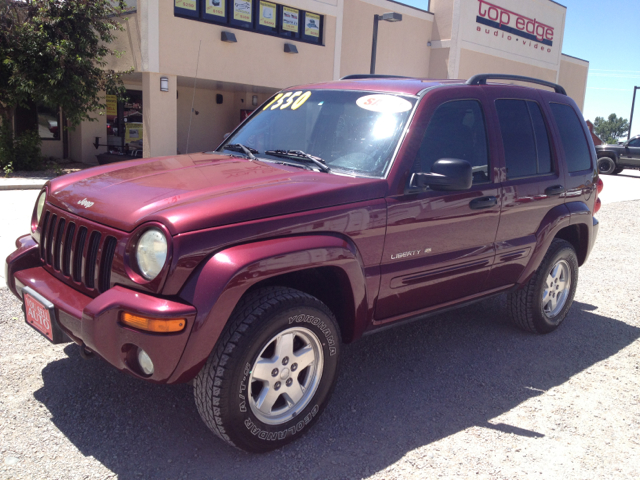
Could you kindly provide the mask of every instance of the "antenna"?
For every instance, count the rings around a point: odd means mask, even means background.
[[[192,101],[192,105],[191,109],[189,125],[185,153],[188,153],[189,148],[190,132],[193,115],[194,111],[195,91],[196,91],[197,79],[199,63],[201,43],[201,39],[200,41],[198,51],[197,61],[194,82]]]

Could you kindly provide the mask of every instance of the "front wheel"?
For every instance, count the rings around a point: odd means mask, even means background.
[[[597,165],[599,173],[607,175],[613,174],[617,167],[613,159],[608,157],[602,157],[598,159]]]
[[[534,333],[548,333],[556,329],[565,318],[572,304],[578,282],[578,262],[575,250],[569,242],[561,239],[554,239],[549,248],[540,266],[528,282],[521,288],[509,294],[508,299],[508,308],[511,319],[516,325],[524,330]]]
[[[340,333],[333,315],[329,309],[316,298],[294,289],[282,287],[268,287],[249,293],[237,306],[222,336],[207,362],[194,381],[194,394],[199,413],[210,429],[229,444],[251,452],[264,452],[278,448],[298,438],[309,429],[327,404],[335,383],[340,345]]]

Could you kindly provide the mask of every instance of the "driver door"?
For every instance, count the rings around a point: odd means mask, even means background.
[[[630,140],[625,146],[623,151],[620,154],[621,164],[630,166],[635,167],[640,167],[640,137]]]

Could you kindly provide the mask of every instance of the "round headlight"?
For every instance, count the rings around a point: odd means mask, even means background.
[[[167,256],[167,241],[165,236],[159,229],[148,229],[139,239],[136,250],[136,260],[141,274],[148,280],[153,280],[161,271],[165,263]]]
[[[36,207],[36,222],[39,224],[40,219],[43,211],[46,198],[46,191],[43,191],[39,196],[37,200]]]

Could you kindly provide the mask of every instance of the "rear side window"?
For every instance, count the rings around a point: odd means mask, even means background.
[[[414,172],[431,172],[431,168],[436,161],[445,158],[450,158],[466,160],[471,164],[473,171],[473,184],[488,182],[489,178],[487,138],[483,113],[480,103],[474,100],[455,100],[444,103],[437,108],[430,120],[414,163]]]
[[[591,157],[588,144],[583,131],[581,123],[573,108],[568,105],[555,103],[549,103],[560,134],[561,141],[564,149],[567,166],[569,172],[575,172],[585,170],[591,168]]]
[[[552,166],[548,136],[546,126],[539,106],[536,102],[516,99],[503,99],[495,101],[498,114],[507,170],[507,178],[515,178],[545,174],[552,172]]]

